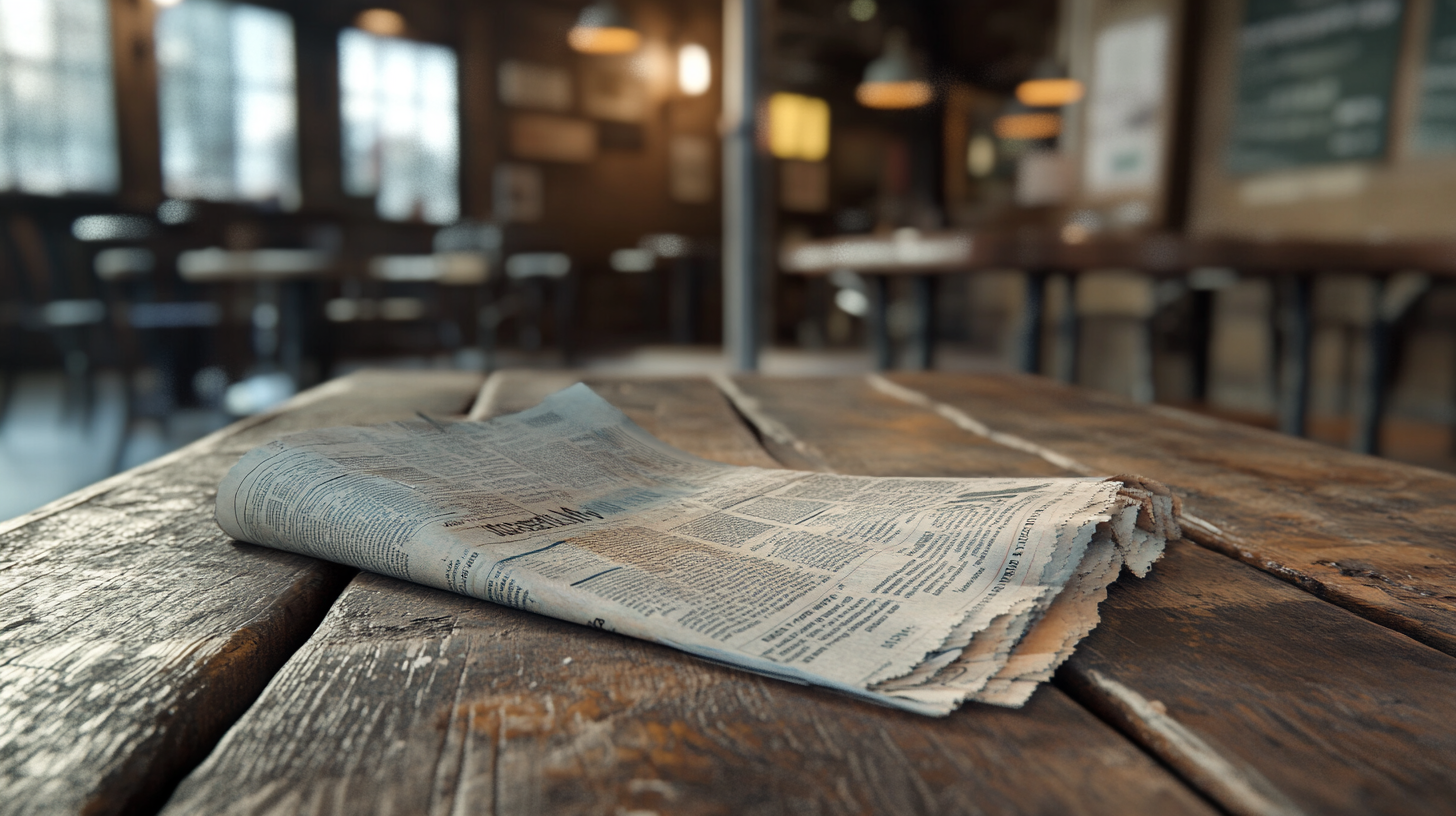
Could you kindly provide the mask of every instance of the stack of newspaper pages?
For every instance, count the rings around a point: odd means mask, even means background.
[[[237,539],[333,561],[505,605],[661,643],[704,658],[788,681],[819,685],[924,714],[944,716],[966,700],[1020,707],[1097,623],[1097,605],[1123,567],[1142,577],[1178,532],[1175,498],[1162,485],[1135,478],[878,478],[734,466],[703,460],[657,440],[580,383],[523,412],[485,422],[420,420],[370,427],[331,428],[291,436],[251,451],[227,474],[219,489],[215,514],[222,529]]]

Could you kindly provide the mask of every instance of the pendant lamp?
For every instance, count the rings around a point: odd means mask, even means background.
[[[1041,109],[1032,108],[1015,99],[993,122],[993,131],[998,138],[1010,141],[1035,141],[1055,138],[1060,134],[1062,127],[1062,116],[1057,112]]]
[[[1082,82],[1067,76],[1054,60],[1044,59],[1037,64],[1029,78],[1018,85],[1015,92],[1018,101],[1029,107],[1060,107],[1079,102],[1086,92]]]
[[[625,13],[611,0],[599,0],[582,9],[575,24],[568,32],[568,43],[576,51],[587,54],[604,55],[628,53],[637,50],[642,38]]]
[[[933,89],[924,71],[917,63],[910,51],[908,35],[903,29],[896,28],[887,32],[884,53],[867,66],[863,79],[856,89],[856,98],[863,106],[879,109],[908,109],[921,107],[933,99]]]

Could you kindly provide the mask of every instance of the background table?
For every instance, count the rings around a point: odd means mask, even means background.
[[[1022,371],[1040,373],[1048,278],[1063,275],[1072,289],[1080,275],[1101,270],[1129,269],[1158,278],[1182,278],[1199,269],[1270,278],[1277,286],[1279,305],[1274,315],[1279,343],[1278,425],[1286,434],[1305,436],[1311,373],[1314,277],[1327,273],[1356,273],[1369,276],[1377,286],[1376,307],[1364,341],[1368,364],[1355,395],[1355,427],[1351,448],[1362,453],[1379,453],[1379,429],[1384,415],[1391,368],[1392,331],[1430,287],[1430,280],[1456,281],[1456,242],[1406,242],[1400,243],[1273,241],[1197,238],[1175,233],[1083,236],[1074,241],[1060,233],[1030,229],[1008,234],[957,230],[924,233],[909,228],[882,235],[850,235],[801,242],[784,247],[779,266],[790,275],[825,276],[843,270],[864,275],[871,291],[867,326],[873,359],[878,370],[893,369],[894,353],[889,330],[889,279],[908,278],[913,286],[910,302],[916,316],[911,358],[918,370],[932,369],[936,339],[936,288],[940,276],[997,273],[1013,268],[1025,273],[1020,355]],[[1200,399],[1206,394],[1210,363],[1213,304],[1211,293],[1194,289],[1192,295],[1193,386]],[[1065,306],[1055,332],[1065,380],[1075,379],[1079,337],[1076,307]],[[1388,279],[1400,274],[1415,275],[1423,280],[1415,290],[1392,299],[1384,296]]]
[[[815,379],[588,379],[589,384],[667,442],[727,462],[885,475],[1055,475],[1134,472],[1163,480],[1185,497],[1190,541],[1175,542],[1147,580],[1120,579],[1102,607],[1103,623],[1022,711],[974,705],[934,720],[705,663],[670,649],[227,539],[211,520],[215,484],[242,452],[283,434],[312,427],[464,413],[474,402],[481,378],[457,373],[367,373],[322,385],[274,412],[239,423],[180,451],[0,526],[0,813],[472,813],[901,813],[1424,813],[1456,811],[1456,478],[1019,375],[973,377],[927,374]],[[490,379],[477,408],[484,415],[525,408],[573,376],[506,372]]]

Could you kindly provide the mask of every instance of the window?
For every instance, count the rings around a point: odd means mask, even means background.
[[[284,12],[216,0],[190,0],[159,12],[156,25],[164,188],[171,197],[259,202],[290,211],[301,203],[298,173],[293,29],[291,19]]]
[[[107,0],[0,0],[0,189],[52,195],[73,192],[110,193],[118,188],[118,168]]]
[[[459,157],[456,56],[448,47],[373,35],[349,28],[339,39],[344,186],[347,193],[358,196],[375,196],[378,215],[391,220],[418,219],[434,223],[450,223],[459,217],[458,173]]]

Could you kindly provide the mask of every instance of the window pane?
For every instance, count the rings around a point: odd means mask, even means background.
[[[164,188],[172,197],[265,202],[290,211],[299,207],[294,45],[292,19],[284,12],[218,0],[190,0],[159,12],[156,27]]]
[[[0,0],[0,188],[42,194],[77,192],[106,193],[116,191],[119,182],[107,0]]]
[[[421,219],[434,223],[449,223],[459,217],[458,177],[459,151],[456,56],[448,47],[372,35],[358,30],[345,30],[339,39],[344,190],[352,195],[375,196],[379,216],[396,220]]]

